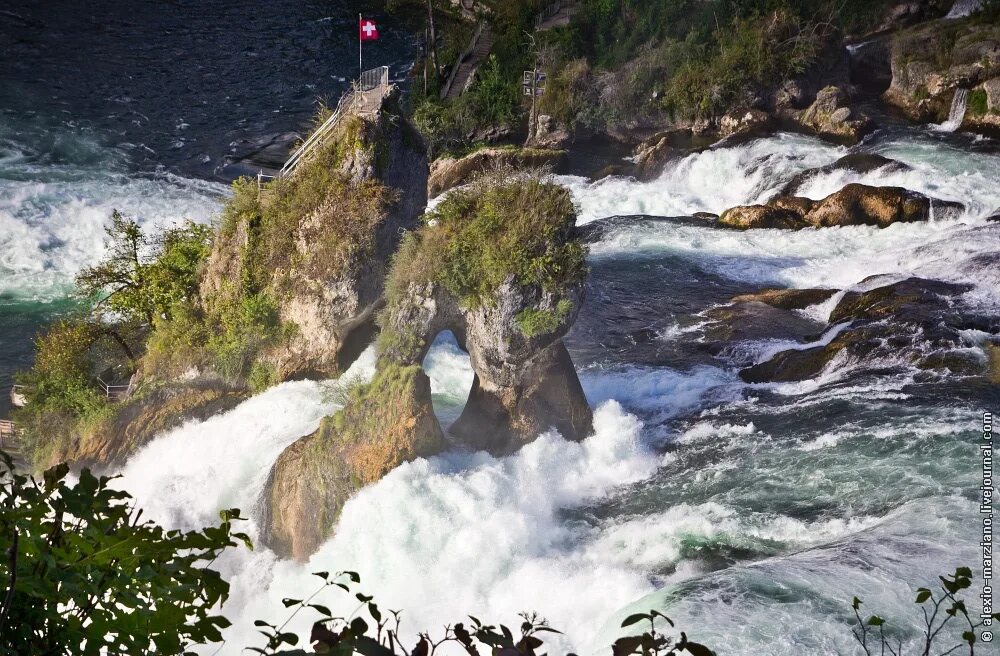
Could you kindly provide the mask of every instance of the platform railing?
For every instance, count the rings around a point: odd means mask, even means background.
[[[383,95],[389,88],[389,66],[382,66],[362,72],[358,80],[352,84],[352,89],[345,94],[338,103],[337,107],[328,119],[323,122],[292,154],[279,172],[279,177],[285,177],[292,174],[298,165],[323,145],[332,132],[343,115],[365,101],[364,94],[378,90]]]

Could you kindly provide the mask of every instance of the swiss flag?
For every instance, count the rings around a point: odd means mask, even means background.
[[[361,41],[369,41],[378,39],[378,32],[377,27],[374,21],[369,19],[361,19],[359,26],[359,37]]]

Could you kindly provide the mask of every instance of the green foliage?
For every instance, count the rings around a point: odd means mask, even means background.
[[[388,285],[390,299],[408,286],[409,282],[425,282],[434,278],[471,308],[488,301],[511,275],[517,285],[537,286],[547,291],[555,291],[583,280],[585,273],[584,251],[579,242],[568,237],[575,220],[575,209],[568,191],[564,188],[529,176],[506,175],[497,180],[479,182],[468,189],[455,191],[426,216],[428,225],[404,244],[396,258]]]
[[[967,107],[969,114],[976,117],[985,115],[988,111],[988,96],[985,89],[974,89],[969,94]]]
[[[572,302],[566,299],[559,301],[554,310],[529,308],[522,311],[516,316],[516,321],[520,329],[525,336],[530,338],[537,335],[550,333],[556,330],[573,308]]]
[[[253,393],[258,393],[264,391],[278,382],[277,375],[273,367],[263,362],[254,362],[247,377],[247,383]]]
[[[197,290],[198,272],[201,263],[210,251],[210,228],[189,221],[179,227],[166,230],[158,240],[151,240],[135,221],[114,210],[111,227],[107,228],[109,254],[99,264],[82,270],[76,280],[78,290],[83,296],[99,299],[98,306],[124,318],[128,321],[150,325],[158,315],[166,314],[175,303],[193,297]]]
[[[228,298],[215,307],[205,322],[213,328],[205,346],[212,363],[220,374],[231,380],[237,380],[248,376],[259,353],[265,348],[278,342],[288,329],[283,327],[280,321],[276,304],[268,294],[263,292],[245,296],[236,296]],[[261,382],[261,375],[258,371],[256,381]]]
[[[871,615],[865,621],[859,611],[863,603],[858,597],[853,597],[852,608],[856,622],[856,628],[852,629],[852,634],[867,656],[889,653],[893,656],[903,656],[905,652],[928,656],[935,654],[950,654],[961,649],[970,656],[974,656],[978,629],[990,625],[993,620],[1000,620],[1000,613],[994,613],[987,618],[974,613],[970,614],[965,601],[958,596],[972,585],[972,571],[966,567],[958,567],[952,575],[939,577],[939,591],[918,587],[915,603],[920,606],[924,631],[922,636],[905,644],[902,637],[897,637],[893,643],[892,634],[886,635],[888,621],[877,615]],[[938,646],[937,642],[947,640],[956,633],[960,633],[957,643],[948,650]]]
[[[286,598],[282,600],[284,606],[292,611],[281,625],[258,620],[255,624],[266,641],[263,647],[249,647],[250,651],[267,656],[277,656],[286,645],[294,647],[300,645],[299,635],[284,629],[302,611],[318,616],[310,633],[311,649],[318,654],[377,656],[434,656],[439,648],[450,651],[451,646],[469,656],[485,656],[500,654],[507,656],[543,656],[545,652],[545,634],[562,634],[535,613],[519,613],[520,624],[516,631],[504,625],[486,624],[476,617],[468,615],[468,621],[447,625],[439,637],[426,632],[419,633],[414,646],[404,646],[399,629],[402,611],[382,609],[371,595],[353,591],[352,586],[360,583],[359,574],[349,571],[332,574],[324,571],[313,574],[324,582],[305,599]],[[685,653],[694,656],[713,656],[714,652],[703,645],[689,640],[684,632],[675,637],[657,630],[656,621],[661,620],[673,627],[673,621],[655,610],[648,613],[632,615],[622,624],[623,629],[644,620],[650,621],[650,629],[637,636],[630,636],[617,640],[612,647],[613,656],[678,656]],[[315,601],[319,596],[332,588],[351,596],[358,605],[357,611],[349,617],[334,616],[328,607]]]
[[[668,635],[657,629],[657,621],[661,620],[672,628],[676,625],[670,618],[655,610],[651,610],[647,613],[638,613],[630,615],[622,622],[621,627],[626,628],[642,622],[649,622],[649,629],[641,634],[619,638],[612,646],[613,656],[630,656],[637,653],[643,656],[675,656],[685,652],[694,656],[714,656],[712,650],[701,644],[689,640],[685,632],[680,632],[679,639]]]
[[[232,522],[241,519],[238,509],[221,512],[221,526],[192,532],[167,531],[152,522],[141,520],[127,493],[112,488],[108,477],[97,477],[83,469],[76,484],[67,483],[68,466],[60,465],[47,471],[41,483],[14,472],[10,457],[0,451],[0,553],[0,578],[6,591],[0,606],[0,654],[33,654],[88,656],[108,653],[138,656],[154,652],[165,655],[188,653],[190,646],[222,642],[221,630],[230,624],[225,618],[212,612],[227,599],[229,586],[210,565],[224,549],[242,542],[251,547],[248,536],[232,532]]]
[[[115,355],[124,360],[118,341],[132,337],[119,334],[121,327],[96,322],[86,317],[73,317],[57,321],[36,339],[36,359],[32,369],[17,376],[18,383],[23,385],[27,401],[27,406],[15,410],[14,418],[22,428],[22,449],[30,462],[48,461],[48,455],[56,452],[74,428],[87,426],[106,416],[110,410],[105,394],[97,388],[94,378],[103,345],[117,350]]]

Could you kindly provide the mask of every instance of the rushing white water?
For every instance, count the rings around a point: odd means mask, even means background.
[[[961,125],[966,115],[969,90],[964,88],[956,88],[949,112],[949,118],[944,122],[937,126],[941,131],[948,132],[955,132]]]
[[[235,654],[256,642],[253,619],[285,620],[282,597],[303,598],[319,585],[311,571],[353,569],[384,607],[405,609],[404,632],[431,629],[474,615],[516,625],[518,611],[537,610],[563,632],[549,652],[605,653],[626,613],[654,608],[667,612],[687,631],[726,655],[851,653],[849,601],[857,593],[870,609],[909,622],[913,588],[974,557],[973,447],[967,439],[968,410],[955,404],[921,405],[911,373],[866,378],[863,366],[834,370],[800,383],[748,387],[720,360],[717,366],[674,367],[597,362],[580,371],[582,383],[595,413],[594,434],[579,445],[547,433],[511,457],[457,451],[401,466],[349,500],[332,536],[305,565],[279,559],[265,547],[230,552],[217,564],[234,586],[225,613],[235,622],[221,654]],[[851,181],[900,185],[967,205],[962,217],[919,224],[795,231],[731,231],[665,222],[636,222],[613,229],[591,248],[592,263],[609,260],[637,266],[678,256],[706,273],[745,283],[862,289],[911,274],[974,284],[965,300],[984,308],[1000,308],[1000,274],[988,256],[1000,252],[1000,226],[982,220],[1000,202],[998,158],[916,138],[901,138],[875,144],[874,150],[910,165],[908,171],[824,174],[809,180],[801,193],[818,198]],[[315,429],[321,417],[337,408],[329,391],[336,383],[296,382],[278,386],[219,416],[186,424],[157,438],[128,461],[121,483],[153,518],[172,526],[195,527],[215,522],[219,508],[236,506],[255,513],[269,468],[284,447]],[[594,184],[567,177],[585,222],[621,213],[688,214],[767,198],[797,173],[830,163],[847,151],[806,138],[786,135],[684,157],[653,183],[614,179]],[[473,377],[467,358],[450,336],[442,336],[426,358],[437,413],[445,424],[458,415]],[[758,359],[795,343],[760,340],[741,345]],[[335,591],[318,600],[339,612],[353,613],[357,600]],[[371,375],[370,351],[348,374],[351,379]],[[696,341],[697,332],[679,327],[663,339]],[[838,297],[808,312],[824,322]],[[303,613],[289,628],[306,635],[312,618]],[[831,341],[843,324],[818,337],[815,345]],[[969,332],[970,347],[988,336]],[[255,518],[248,532],[260,536]]]
[[[602,217],[620,215],[686,216],[699,212],[719,213],[733,206],[762,201],[774,193],[774,181],[832,162],[846,153],[845,149],[825,144],[814,139],[797,135],[782,134],[772,139],[757,140],[739,148],[716,148],[684,157],[670,164],[657,180],[640,184],[631,178],[613,177],[590,183],[584,178],[573,176],[557,176],[558,180],[570,188],[581,209],[578,223],[585,224]]]
[[[65,294],[75,274],[82,268],[98,261],[104,251],[106,235],[103,228],[110,223],[112,210],[117,209],[134,218],[153,232],[188,219],[206,223],[218,209],[226,193],[225,185],[182,178],[167,173],[140,175],[126,173],[122,154],[99,146],[87,137],[78,134],[57,132],[48,137],[57,141],[41,147],[24,144],[20,136],[7,134],[0,124],[0,293],[27,299],[48,300]]]

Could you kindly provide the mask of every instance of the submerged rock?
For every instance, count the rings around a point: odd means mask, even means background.
[[[731,302],[736,303],[758,302],[781,309],[788,310],[798,310],[827,301],[838,292],[834,289],[815,288],[811,289],[766,289],[756,293],[740,295],[733,298]]]
[[[728,210],[718,219],[721,225],[738,229],[771,228],[799,229],[807,227],[866,225],[885,227],[895,223],[925,221],[935,212],[938,216],[958,213],[964,208],[960,203],[938,200],[898,187],[875,187],[853,183],[819,201],[797,196],[781,196],[764,205],[742,206]]]
[[[997,319],[959,310],[957,297],[969,290],[971,286],[918,278],[911,278],[862,292],[847,292],[831,313],[827,330],[828,338],[811,347],[786,350],[765,361],[742,370],[741,378],[752,383],[800,381],[816,377],[836,362],[839,367],[861,362],[881,362],[883,367],[912,366],[924,369],[947,369],[953,373],[982,376],[986,370],[984,362],[969,352],[963,333],[971,329],[996,333],[998,326]]]
[[[885,173],[893,173],[909,170],[911,167],[899,161],[876,154],[866,153],[853,153],[840,158],[832,164],[821,167],[804,171],[793,177],[781,190],[782,196],[794,196],[812,179],[839,171],[846,171],[863,174],[879,170]]]

